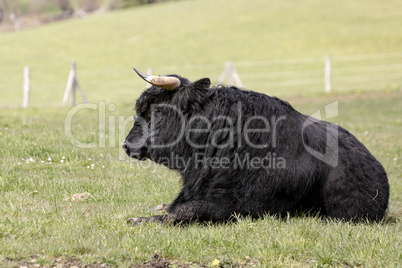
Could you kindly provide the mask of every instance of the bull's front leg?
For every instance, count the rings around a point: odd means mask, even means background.
[[[146,217],[130,218],[127,223],[133,225],[140,224],[150,222],[155,222],[164,224],[173,223],[189,222],[198,221],[219,221],[226,220],[230,219],[234,212],[233,208],[230,207],[230,205],[221,202],[195,201],[190,201],[183,203],[174,203],[169,206],[168,210],[168,214],[162,215],[155,215],[150,217]]]
[[[129,218],[127,221],[128,224],[134,225],[142,223],[151,222],[165,223],[169,223],[174,221],[174,217],[171,213],[167,215],[156,215],[149,217],[143,217]],[[154,212],[160,212],[158,211],[166,212],[172,204],[163,203],[165,204],[162,204],[152,208],[153,213]]]
[[[229,220],[233,215],[235,211],[230,202],[226,202],[222,200],[216,201],[217,200],[211,201],[205,200],[207,201],[189,201],[182,203],[173,203],[168,210],[168,212],[174,215],[176,222],[209,221],[220,221]]]

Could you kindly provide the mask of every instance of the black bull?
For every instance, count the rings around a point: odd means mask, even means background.
[[[234,214],[256,218],[268,214],[281,216],[303,212],[313,215],[321,215],[336,219],[356,221],[365,220],[378,221],[383,218],[388,205],[389,193],[388,179],[383,167],[361,142],[344,128],[331,123],[314,119],[298,112],[287,103],[277,98],[258,93],[225,86],[211,87],[208,77],[192,82],[185,78],[175,75],[164,77],[147,76],[136,70],[141,77],[154,85],[144,92],[136,102],[136,120],[123,146],[128,155],[139,160],[149,159],[181,172],[183,187],[174,202],[166,206],[168,214],[142,218],[129,219],[133,223],[149,221],[167,222],[220,221],[230,219]]]

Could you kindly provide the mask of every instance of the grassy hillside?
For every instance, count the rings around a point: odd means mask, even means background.
[[[77,60],[79,81],[91,100],[96,101],[101,99],[117,103],[134,100],[133,93],[138,95],[145,85],[131,72],[133,65],[144,70],[151,65],[156,73],[178,73],[193,79],[208,75],[216,82],[226,61],[244,62],[238,66],[240,74],[244,73],[244,83],[247,88],[283,96],[314,94],[322,91],[321,78],[323,66],[323,56],[332,54],[336,65],[336,56],[393,53],[401,52],[402,32],[400,21],[402,14],[402,2],[395,0],[389,1],[385,4],[378,1],[348,1],[341,4],[331,1],[324,3],[318,0],[289,1],[241,0],[234,1],[214,0],[172,2],[148,6],[70,21],[65,21],[30,29],[17,33],[1,33],[0,38],[0,95],[0,105],[19,105],[21,101],[22,69],[26,64],[31,67],[32,84],[31,105],[59,104],[62,98],[71,61]],[[262,74],[262,67],[254,62],[262,62],[279,59],[295,59],[300,58],[317,58],[314,64],[291,67],[291,69],[315,69],[314,76],[319,75],[319,84],[315,88],[309,87],[284,88],[268,84],[272,77]],[[380,78],[382,82],[378,87],[390,86],[395,88],[402,84],[401,77],[392,83],[387,83],[389,77]],[[274,63],[263,71],[281,71],[281,67]],[[298,80],[311,79],[312,75],[308,72],[301,75]],[[357,89],[371,88],[372,84],[363,82]],[[389,62],[399,66],[402,58],[398,57]],[[289,79],[286,75],[278,81]],[[353,71],[347,70],[345,76]]]

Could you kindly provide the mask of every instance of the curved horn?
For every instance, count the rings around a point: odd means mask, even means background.
[[[134,70],[142,79],[151,84],[168,90],[173,90],[180,86],[181,83],[179,79],[175,77],[167,77],[159,76],[147,75],[141,72],[135,68],[133,68]]]

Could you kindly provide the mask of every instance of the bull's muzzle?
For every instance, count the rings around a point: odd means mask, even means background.
[[[149,157],[148,148],[144,146],[143,146],[139,148],[130,148],[129,143],[126,141],[125,141],[122,146],[123,149],[130,158],[133,158],[139,160],[145,160]]]

